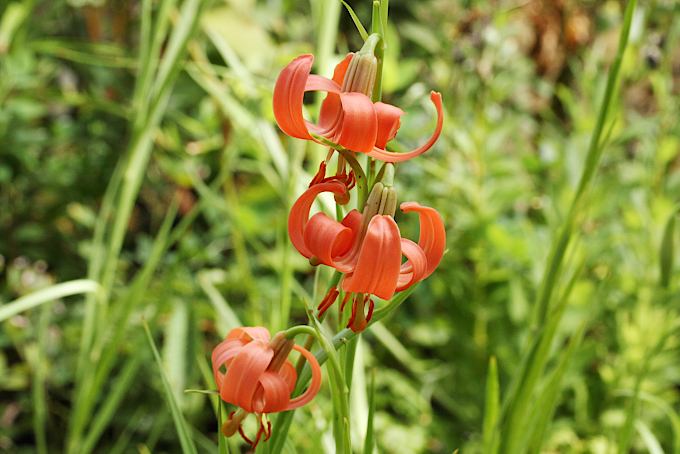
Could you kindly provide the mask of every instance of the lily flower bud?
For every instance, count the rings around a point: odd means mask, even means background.
[[[360,51],[356,53],[350,62],[341,88],[343,92],[354,92],[361,93],[370,97],[373,91],[377,72],[377,59],[374,54],[376,46],[381,38],[377,34],[372,34],[366,41]]]

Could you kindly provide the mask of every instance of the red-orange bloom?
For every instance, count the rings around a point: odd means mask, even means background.
[[[420,220],[420,235],[418,243],[402,238],[398,227],[392,216],[379,214],[372,217],[363,232],[364,218],[357,210],[350,211],[340,223],[321,212],[309,217],[311,207],[317,195],[323,192],[331,192],[337,195],[345,195],[346,187],[340,182],[328,182],[314,185],[304,192],[292,207],[288,223],[289,236],[296,249],[314,263],[322,263],[332,267],[345,274],[341,288],[346,292],[375,295],[384,299],[390,299],[396,292],[401,291],[428,277],[440,263],[445,247],[446,235],[442,218],[435,209],[423,206],[415,202],[401,203],[402,212],[418,212]],[[322,303],[325,308],[329,307],[338,295],[331,291]],[[401,265],[402,255],[406,257],[407,261]]]
[[[273,92],[273,106],[275,118],[281,130],[291,137],[316,141],[323,144],[319,138],[323,138],[339,146],[352,151],[365,153],[374,158],[387,162],[401,162],[420,155],[432,147],[440,135],[443,122],[443,111],[440,92],[431,92],[431,99],[437,111],[437,123],[434,133],[426,143],[412,151],[400,153],[386,151],[386,144],[395,137],[400,126],[400,119],[404,112],[397,107],[380,102],[373,103],[369,97],[362,93],[342,91],[342,85],[350,62],[355,54],[350,53],[336,66],[332,80],[316,75],[310,74],[314,56],[308,54],[299,56],[283,69],[278,78]],[[324,91],[328,94],[322,105],[317,125],[303,118],[303,101],[304,93],[310,91]]]
[[[224,401],[241,408],[246,412],[233,413],[223,427],[224,435],[231,436],[237,429],[245,440],[254,447],[264,434],[266,441],[272,433],[270,423],[265,423],[264,414],[291,410],[307,404],[318,393],[321,383],[321,371],[318,362],[312,353],[279,335],[272,341],[268,330],[263,327],[243,327],[231,330],[224,341],[217,345],[212,354],[212,365],[215,381],[221,397]],[[291,349],[298,351],[307,361],[311,367],[312,379],[308,388],[300,397],[291,398],[297,379],[297,372],[287,356]],[[241,422],[248,413],[255,413],[259,417],[260,427],[254,440],[250,440],[243,432]]]

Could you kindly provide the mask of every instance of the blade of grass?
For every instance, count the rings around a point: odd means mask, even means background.
[[[314,315],[312,310],[307,310],[316,334],[317,339],[321,347],[326,353],[328,360],[328,376],[331,389],[331,396],[333,404],[333,428],[335,443],[336,453],[343,454],[348,454],[352,453],[350,431],[349,398],[349,389],[346,383],[342,368],[334,346],[323,331],[322,327],[318,320]]]
[[[191,430],[186,422],[174,395],[173,391],[163,367],[162,361],[148,326],[144,321],[144,328],[149,345],[160,374],[163,386],[164,395],[170,408],[172,416],[179,439],[181,447],[183,453],[188,453],[197,454],[196,448],[190,435]]]
[[[77,383],[77,388],[74,394],[74,401],[69,424],[69,447],[74,451],[79,451],[78,444],[78,437],[84,430],[92,410],[99,395],[94,390],[101,389],[107,380],[119,354],[119,348],[124,339],[129,318],[135,308],[142,302],[147,289],[164,253],[172,242],[169,238],[172,225],[176,217],[179,204],[176,198],[170,205],[162,224],[152,246],[150,254],[142,269],[135,277],[113,312],[110,317],[114,322],[109,325],[105,336],[98,337],[96,346],[90,347],[91,357],[96,359],[94,370],[90,369]]]
[[[216,322],[220,334],[226,334],[232,329],[241,326],[243,326],[238,317],[229,304],[217,289],[214,284],[223,280],[225,276],[224,270],[212,269],[210,270],[200,270],[197,275],[197,280],[200,286],[208,297],[214,308],[216,313]]]
[[[532,419],[533,423],[529,426],[531,432],[529,453],[540,453],[544,438],[549,424],[553,417],[558,401],[562,387],[563,378],[574,355],[583,338],[586,326],[584,322],[579,329],[572,337],[567,348],[562,355],[557,366],[556,366],[539,398],[537,400],[540,404]]]
[[[368,412],[365,441],[364,441],[363,454],[372,454],[375,446],[374,431],[375,400],[375,369],[371,369],[368,399]]]
[[[483,425],[483,452],[489,454],[497,453],[498,431],[498,419],[500,411],[500,389],[496,358],[492,356],[489,361],[486,384],[485,407]]]
[[[577,188],[564,223],[551,245],[546,268],[542,278],[534,310],[534,327],[542,326],[549,312],[551,301],[557,278],[559,276],[566,250],[574,233],[575,222],[577,217],[583,209],[584,196],[590,187],[604,150],[601,140],[605,124],[608,118],[613,93],[615,92],[623,58],[628,42],[633,15],[638,0],[629,0],[624,15],[624,20],[619,39],[617,53],[608,74],[604,95],[601,102],[595,126],[591,136],[584,165]]]
[[[665,226],[659,253],[660,261],[660,280],[659,285],[663,288],[668,289],[670,286],[671,277],[673,268],[675,239],[674,237],[676,217],[680,211],[680,207],[672,212]]]
[[[17,2],[11,3],[7,5],[0,22],[0,55],[8,52],[15,34],[29,15],[32,9],[34,1]]]
[[[0,322],[4,321],[17,314],[55,300],[66,297],[71,296],[97,292],[102,289],[97,282],[86,279],[79,279],[58,284],[36,291],[16,299],[6,304],[0,305]]]
[[[118,265],[118,260],[133,207],[143,180],[153,145],[153,133],[159,124],[171,95],[171,89],[182,67],[180,63],[186,52],[186,45],[196,27],[203,3],[201,0],[187,0],[183,3],[178,22],[170,34],[157,77],[152,78],[155,84],[135,92],[143,102],[137,102],[137,114],[132,121],[133,133],[128,152],[122,159],[124,163],[121,172],[120,190],[112,191],[117,198],[114,204],[115,213],[109,234],[102,234],[101,239],[106,239],[107,244],[94,244],[95,252],[103,248],[101,270],[96,279],[101,282],[103,289],[97,305],[93,299],[87,303],[76,373],[76,381],[74,401],[82,400],[81,393],[89,393],[92,391],[81,384],[91,358],[91,346],[99,343],[94,334],[105,336],[108,326],[107,309],[113,286]],[[144,85],[155,71],[155,57],[160,58],[160,52],[153,54],[157,42],[159,51],[167,30],[165,16],[161,15],[154,31],[154,42],[150,51],[153,55],[149,59],[140,61],[142,72],[137,83]],[[78,452],[83,430],[83,411],[72,413],[67,440],[67,452]],[[169,14],[169,5],[168,1],[161,4],[161,14]],[[101,219],[105,213],[103,207],[99,214]],[[119,185],[115,179],[110,184]]]
[[[535,389],[539,381],[550,354],[550,348],[567,305],[569,296],[583,267],[582,262],[571,277],[556,307],[548,320],[547,324],[536,335],[530,347],[523,356],[521,365],[513,380],[512,386],[508,392],[508,398],[503,402],[501,427],[499,431],[500,437],[500,452],[517,453],[526,448],[525,442],[528,436],[524,422],[530,413]]]
[[[94,451],[97,443],[107,427],[116,414],[117,409],[128,391],[139,370],[143,356],[141,355],[133,355],[127,362],[120,373],[111,381],[112,385],[112,389],[108,392],[102,408],[97,412],[88,431],[81,448],[81,453],[89,453]]]
[[[46,385],[47,367],[48,363],[47,356],[48,333],[50,316],[50,305],[46,305],[41,307],[38,325],[36,354],[33,366],[33,378],[31,387],[32,391],[33,415],[33,425],[37,452],[40,454],[46,454],[48,451],[46,430],[47,406]]]
[[[186,353],[188,350],[189,310],[185,301],[176,298],[173,309],[165,329],[165,341],[162,353],[163,361],[169,382],[175,394],[175,398],[181,408],[183,407],[184,399],[184,390],[186,382]]]
[[[626,417],[618,438],[618,447],[617,452],[629,452],[630,447],[633,435],[635,422],[637,418],[639,403],[639,397],[644,380],[651,366],[652,361],[658,354],[662,352],[668,339],[674,334],[674,330],[669,330],[661,336],[654,346],[644,355],[644,360],[637,375],[631,399],[627,402]]]
[[[142,419],[146,416],[144,407],[140,406],[129,420],[123,432],[117,436],[115,443],[109,450],[108,454],[122,454],[129,448],[131,439],[135,432],[140,426]]]
[[[680,453],[680,415],[676,412],[672,406],[668,404],[665,400],[661,398],[643,391],[640,391],[638,395],[639,399],[655,406],[668,417],[673,433],[673,438],[672,453]],[[622,396],[633,397],[633,390],[625,390],[620,393]]]
[[[353,22],[357,30],[365,42],[369,35],[361,22],[358,16],[347,2],[343,0],[340,0],[342,4],[350,15]]]
[[[659,441],[647,425],[641,420],[636,420],[635,426],[648,451],[649,454],[664,454],[664,450],[663,450]]]
[[[357,336],[353,340],[356,344],[354,351],[353,366],[351,369],[351,381],[346,383],[350,392],[350,415],[352,423],[352,439],[354,444],[358,446],[362,446],[362,440],[365,440],[365,429],[368,423],[367,418],[369,412],[368,405],[368,385],[366,377],[365,364],[365,350],[367,347],[366,343],[362,341],[361,337]],[[349,371],[345,368],[346,375]],[[346,349],[346,353],[350,349]]]
[[[566,251],[573,234],[577,216],[582,210],[584,196],[591,184],[604,149],[600,146],[603,129],[608,116],[611,100],[616,87],[624,53],[626,49],[636,0],[630,0],[626,7],[616,55],[608,76],[603,98],[587,152],[584,166],[575,195],[572,200],[565,222],[552,244],[534,308],[533,321],[533,330],[538,341],[531,346],[516,381],[516,385],[510,394],[507,407],[504,413],[501,446],[501,452],[511,454],[522,453],[528,447],[524,444],[526,439],[524,427],[536,386],[543,369],[549,353],[549,347],[561,316],[549,317],[552,297],[556,286],[557,278],[560,274]],[[549,329],[538,330],[539,326],[546,326],[546,318],[550,318],[554,321],[548,321]]]

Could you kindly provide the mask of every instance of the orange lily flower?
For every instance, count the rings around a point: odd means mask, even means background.
[[[212,353],[212,367],[215,380],[221,399],[240,408],[237,412],[232,412],[222,428],[224,436],[231,436],[237,431],[254,449],[264,435],[266,441],[271,435],[271,423],[266,420],[266,414],[291,410],[304,405],[311,401],[318,392],[321,385],[321,371],[318,362],[312,353],[288,340],[281,332],[271,339],[268,330],[263,327],[244,327],[231,330],[225,340],[216,346]],[[311,367],[312,377],[309,387],[302,395],[291,399],[290,395],[294,390],[297,379],[297,372],[287,356],[291,350],[296,350],[305,358]],[[242,428],[242,422],[249,413],[255,413],[259,420],[259,428],[254,440],[248,439]]]
[[[292,137],[314,141],[335,147],[340,147],[356,152],[365,153],[376,159],[387,162],[401,162],[415,157],[429,150],[434,144],[440,135],[443,123],[443,112],[441,94],[433,91],[430,97],[437,111],[437,123],[433,135],[421,146],[409,152],[397,153],[386,150],[387,143],[395,137],[400,126],[400,120],[404,112],[396,106],[380,102],[374,103],[366,94],[348,90],[345,78],[354,75],[348,68],[356,54],[350,53],[336,66],[332,80],[310,73],[314,57],[308,54],[297,57],[283,69],[278,78],[273,92],[273,108],[276,121],[283,132]],[[318,125],[303,118],[303,101],[304,93],[310,91],[324,91],[328,94],[321,107]]]
[[[321,212],[309,217],[311,207],[317,195],[323,192],[330,192],[342,197],[347,193],[346,187],[340,180],[313,185],[296,201],[291,210],[288,225],[289,235],[294,247],[314,265],[321,263],[334,268],[343,273],[342,290],[355,295],[349,326],[356,331],[361,331],[366,327],[372,313],[373,301],[365,295],[374,295],[387,300],[397,292],[404,290],[429,276],[440,263],[445,248],[446,234],[442,218],[436,210],[413,202],[401,203],[402,212],[415,212],[419,214],[420,234],[418,243],[402,238],[398,227],[393,217],[387,214],[374,214],[368,219],[356,210],[350,211],[340,223]],[[333,304],[339,293],[333,286],[319,306],[320,315]],[[368,314],[364,316],[364,305],[369,304]],[[402,254],[407,259],[405,263],[401,263]]]

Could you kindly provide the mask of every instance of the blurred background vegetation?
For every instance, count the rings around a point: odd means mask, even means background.
[[[179,452],[178,440],[141,323],[146,318],[159,345],[169,378],[201,452],[214,450],[218,427],[207,396],[183,393],[184,388],[214,388],[206,373],[210,351],[235,323],[279,328],[305,321],[303,299],[318,297],[324,286],[314,287],[315,273],[290,247],[286,232],[287,210],[325,153],[318,147],[282,136],[273,122],[271,94],[276,74],[297,54],[316,51],[337,32],[337,45],[315,71],[329,76],[333,63],[362,44],[349,15],[331,0],[207,1],[194,12],[180,2],[152,2],[154,18],[169,3],[169,37],[194,13],[193,31],[171,71],[157,124],[140,114],[139,78],[144,66],[144,4],[136,0],[0,1],[0,301],[6,302],[51,284],[92,275],[102,245],[116,243],[110,231],[97,241],[98,218],[111,181],[127,181],[121,170],[134,152],[139,131],[149,134],[151,159],[133,164],[143,177],[118,255],[114,248],[108,310],[100,313],[92,339],[82,336],[88,305],[82,296],[65,298],[0,321],[0,452]],[[622,23],[624,1],[524,0],[391,0],[384,97],[408,112],[398,139],[412,146],[430,132],[433,115],[426,95],[431,88],[442,92],[447,115],[444,132],[435,149],[397,169],[400,200],[415,200],[441,210],[448,227],[448,252],[439,268],[390,319],[364,334],[359,350],[352,399],[353,430],[358,441],[367,421],[365,382],[376,369],[376,433],[378,452],[479,452],[489,357],[497,357],[502,395],[509,386],[530,336],[531,312],[551,240],[563,220],[579,176]],[[636,385],[641,399],[635,413],[634,452],[680,452],[679,269],[671,248],[679,236],[667,228],[680,202],[680,6],[673,0],[651,0],[638,4],[609,123],[603,160],[566,261],[565,277],[576,275],[553,349],[564,350],[566,339],[584,325],[586,332],[565,373],[554,419],[546,434],[542,452],[613,453]],[[297,414],[286,450],[309,453],[332,448],[329,389],[325,385],[318,399]],[[368,26],[371,1],[348,2]],[[400,223],[412,239],[418,227],[406,215]],[[79,364],[86,339],[95,353]],[[162,39],[161,52],[172,55],[172,39]],[[119,204],[103,221],[116,220]]]

